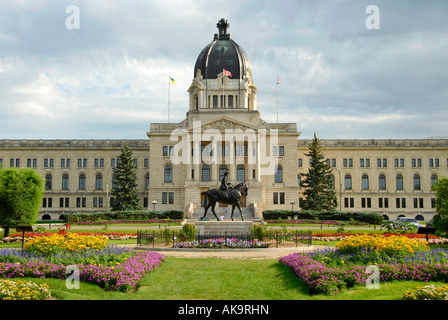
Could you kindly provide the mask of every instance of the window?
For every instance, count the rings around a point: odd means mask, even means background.
[[[421,185],[420,176],[417,174],[415,174],[413,178],[413,182],[414,190],[421,190]]]
[[[145,176],[145,189],[149,189],[150,183],[150,176],[148,172]]]
[[[282,167],[283,166],[279,165],[275,167],[274,182],[277,183],[282,183],[283,181],[283,176]]]
[[[438,179],[437,175],[436,174],[432,174],[431,177],[431,186],[433,186],[437,183]]]
[[[412,199],[414,200],[414,208],[424,208],[424,199],[422,198],[416,198]]]
[[[233,100],[234,96],[233,95],[229,95],[228,98],[228,106],[229,108],[233,108]]]
[[[280,204],[285,204],[285,194],[284,192],[280,192]]]
[[[218,108],[218,97],[217,95],[213,95],[213,108]]]
[[[422,165],[421,158],[412,158],[411,163],[412,163],[412,167],[421,167]]]
[[[369,179],[368,175],[364,174],[363,176],[362,174],[362,190],[368,190],[369,188]]]
[[[361,204],[362,208],[371,208],[371,198],[361,198]]]
[[[168,156],[168,146],[163,146],[163,156]]]
[[[170,165],[166,165],[164,169],[164,182],[167,183],[172,183],[173,181],[173,177],[172,166]]]
[[[379,208],[388,208],[389,206],[388,198],[379,198],[378,200],[378,204]]]
[[[333,174],[330,174],[330,189],[333,190],[335,189],[335,178]]]
[[[149,158],[144,158],[144,166],[145,168],[149,168]]]
[[[403,176],[401,174],[397,174],[396,177],[396,190],[403,190]]]
[[[174,192],[169,192],[168,195],[168,203],[170,204],[174,204]]]
[[[64,174],[62,177],[62,190],[69,190],[69,176],[68,174]]]
[[[45,177],[45,190],[52,190],[52,176],[51,174],[47,174]]]
[[[112,178],[112,188],[113,190],[118,188],[117,180],[117,176],[115,175],[113,175]]]
[[[302,158],[298,158],[298,167],[302,167],[303,166],[303,162]]]
[[[377,161],[377,167],[387,167],[387,159],[385,158],[378,158]]]
[[[380,174],[379,177],[379,190],[386,190],[386,178],[384,174]]]
[[[344,207],[346,208],[351,207],[349,208],[354,208],[354,198],[344,198]]]
[[[404,158],[395,158],[394,161],[394,166],[397,167],[404,167]]]
[[[237,170],[237,181],[240,182],[245,181],[245,169],[243,165],[238,165]]]
[[[162,192],[162,204],[167,204],[168,198],[168,193],[166,192]]]
[[[86,175],[84,174],[80,174],[79,177],[79,190],[86,190]]]
[[[298,180],[298,187],[300,191],[301,188],[301,176],[299,173],[297,178]]]
[[[95,189],[98,190],[102,190],[103,188],[103,181],[102,174],[97,174],[95,178]]]
[[[223,177],[225,172],[229,170],[228,169],[226,165],[221,165],[219,168],[219,179],[221,180]]]
[[[430,158],[429,161],[429,167],[439,167],[439,159],[437,158]]]
[[[210,180],[210,167],[207,165],[203,165],[202,168],[202,181],[205,182],[209,182]]]
[[[345,174],[345,190],[352,190],[352,180],[351,175],[347,174],[346,176]]]
[[[284,156],[285,155],[284,152],[284,146],[279,146],[279,156]]]
[[[273,194],[273,204],[278,204],[278,193],[276,192],[274,193]]]

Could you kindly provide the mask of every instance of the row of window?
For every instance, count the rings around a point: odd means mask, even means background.
[[[395,208],[407,208],[406,198],[395,198]],[[425,203],[424,198],[413,198],[413,208],[425,208],[424,202]],[[389,198],[378,198],[378,208],[389,208]],[[372,199],[367,197],[368,198],[361,198],[361,208],[372,208]],[[354,198],[344,198],[344,208],[354,208]],[[435,208],[435,198],[431,198],[431,208]]]
[[[86,190],[86,174],[82,173],[78,176],[78,190]],[[103,175],[99,173],[95,175],[95,190],[103,190]],[[70,175],[66,173],[62,175],[62,190],[69,190],[70,182]],[[53,190],[53,178],[51,174],[45,174],[45,190]],[[147,173],[144,178],[145,182],[145,189],[149,189],[149,185],[150,181],[149,173]],[[112,189],[115,189],[117,186],[115,182],[115,175],[112,178]]]
[[[234,148],[235,156],[242,156],[246,157],[248,154],[248,149],[247,145],[243,145],[235,144]],[[228,144],[223,145],[219,144],[217,146],[217,156],[230,156],[230,149]],[[213,156],[212,144],[208,144],[206,145],[201,145],[201,156]],[[285,146],[272,146],[272,156],[285,156]],[[174,146],[162,146],[162,155],[165,157],[174,156]],[[252,148],[253,157],[256,153],[256,150]],[[192,155],[194,155],[194,147],[192,150]]]
[[[428,158],[428,167],[432,168],[436,168],[440,167],[440,158]],[[354,167],[354,158],[342,158],[342,164],[344,168],[350,168]],[[364,168],[371,167],[371,158],[359,158],[359,167]],[[388,167],[388,158],[376,158],[376,166],[380,168]],[[422,158],[411,158],[411,168],[422,168]],[[395,168],[400,168],[405,167],[405,158],[394,158],[393,162]],[[329,167],[337,167],[337,159],[333,158],[331,159],[327,159],[327,163]],[[298,162],[298,167],[303,167],[303,159],[299,157]],[[312,159],[310,159],[310,167],[312,163]],[[446,160],[448,168],[448,157]]]
[[[43,158],[43,168],[54,168],[55,164],[54,158]],[[26,163],[26,167],[31,168],[38,168],[38,158],[28,158]],[[71,168],[71,158],[60,158],[60,168]],[[94,158],[94,168],[105,168],[105,158]],[[88,165],[88,158],[77,158],[77,164],[78,168],[86,168]],[[21,158],[10,158],[10,167],[21,167]],[[119,163],[121,159],[115,158],[111,158],[110,163],[111,167],[116,167]],[[144,158],[144,167],[147,168],[149,167],[149,158]],[[137,167],[138,163],[138,159],[134,159],[134,166]],[[2,159],[0,159],[0,164],[2,164]]]
[[[402,174],[397,174],[395,177],[395,190],[404,190],[404,178]],[[413,179],[413,190],[417,191],[421,190],[422,185],[421,184],[421,178],[419,174],[414,174]],[[370,186],[369,177],[367,174],[363,174],[361,178],[361,190],[369,190]],[[378,176],[378,190],[386,190],[386,177],[383,173]],[[352,177],[350,174],[346,174],[344,178],[344,190],[352,190]],[[436,174],[431,175],[430,185],[432,186],[437,183],[438,178]],[[301,186],[301,177],[298,173],[298,183],[299,189]],[[333,188],[335,188],[334,183],[334,177],[332,174]]]
[[[169,164],[164,166],[164,183],[173,183],[173,166]],[[201,169],[201,182],[211,182],[211,170],[209,165],[203,165]],[[236,173],[237,173],[237,182],[243,182],[246,178],[246,174],[244,165],[238,165]],[[275,183],[283,183],[283,169],[280,165],[276,167],[274,177]],[[219,166],[219,174],[220,180],[224,174],[229,169],[224,165]],[[192,180],[195,176],[194,170],[192,170]],[[253,178],[255,178],[255,170],[252,171]]]
[[[92,205],[94,208],[99,207],[97,208],[102,208],[104,204],[104,198],[102,197],[93,197],[92,200]],[[60,197],[59,200],[59,208],[69,208],[70,206],[70,198],[68,197]],[[87,206],[87,198],[85,197],[80,197],[76,198],[76,207],[79,208],[86,208]],[[49,197],[51,198],[43,198],[42,201],[42,208],[53,208],[53,198]]]

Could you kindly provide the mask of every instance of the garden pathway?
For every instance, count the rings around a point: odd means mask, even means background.
[[[214,250],[208,249],[184,249],[158,248],[138,247],[132,244],[126,246],[140,250],[148,250],[160,252],[162,254],[166,257],[185,258],[211,258],[234,259],[279,259],[279,258],[293,253],[302,252],[309,252],[317,250],[321,250],[332,247],[320,245],[315,245],[308,247],[273,248],[257,249],[218,249]]]

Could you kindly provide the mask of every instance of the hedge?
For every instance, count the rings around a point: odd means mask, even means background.
[[[309,220],[332,221],[348,221],[352,220],[374,224],[378,225],[382,223],[383,219],[382,215],[377,213],[355,212],[341,212],[337,211],[329,212],[304,211],[288,210],[264,210],[263,213],[263,217],[265,220],[269,220],[288,219],[288,217],[294,218],[293,217],[297,216],[297,219]]]
[[[166,219],[181,220],[184,218],[184,214],[182,210],[169,210],[161,211],[157,210],[147,211],[139,210],[141,211],[115,211],[105,212],[83,213],[73,213],[64,215],[64,221],[72,223],[83,222],[113,221],[114,220],[141,221],[156,220]]]

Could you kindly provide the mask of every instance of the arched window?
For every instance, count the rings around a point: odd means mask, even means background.
[[[242,165],[238,165],[237,170],[237,180],[238,182],[242,182],[245,181],[245,167]]]
[[[396,177],[396,189],[399,190],[403,190],[403,176],[401,174],[397,174]]]
[[[283,166],[279,165],[275,167],[274,182],[277,183],[282,183],[283,181],[283,172],[282,167]]]
[[[149,189],[150,181],[150,176],[148,172],[145,176],[145,188],[148,189]]]
[[[368,190],[369,188],[369,178],[367,174],[363,174],[362,177],[362,190]]]
[[[173,177],[172,166],[170,165],[166,165],[164,169],[164,182],[167,183],[172,183],[173,181]]]
[[[209,182],[210,180],[210,167],[207,165],[203,165],[202,168],[202,181],[205,182]]]
[[[438,179],[437,175],[436,174],[432,174],[431,177],[431,186],[433,186],[437,183]]]
[[[347,174],[346,176],[345,174],[345,180],[344,178],[345,186],[345,190],[352,190],[352,179],[351,175]]]
[[[103,179],[102,174],[97,174],[95,178],[95,190],[102,190],[103,188]]]
[[[86,175],[84,174],[80,174],[79,177],[79,190],[86,190]]]
[[[45,190],[52,190],[52,176],[51,174],[47,174],[45,177]]]
[[[420,176],[417,174],[415,174],[413,178],[414,191],[415,190],[421,190],[421,183]]]
[[[63,174],[62,179],[62,190],[69,190],[69,175],[67,174]]]
[[[380,174],[379,177],[379,190],[386,190],[386,178],[384,174]]]

